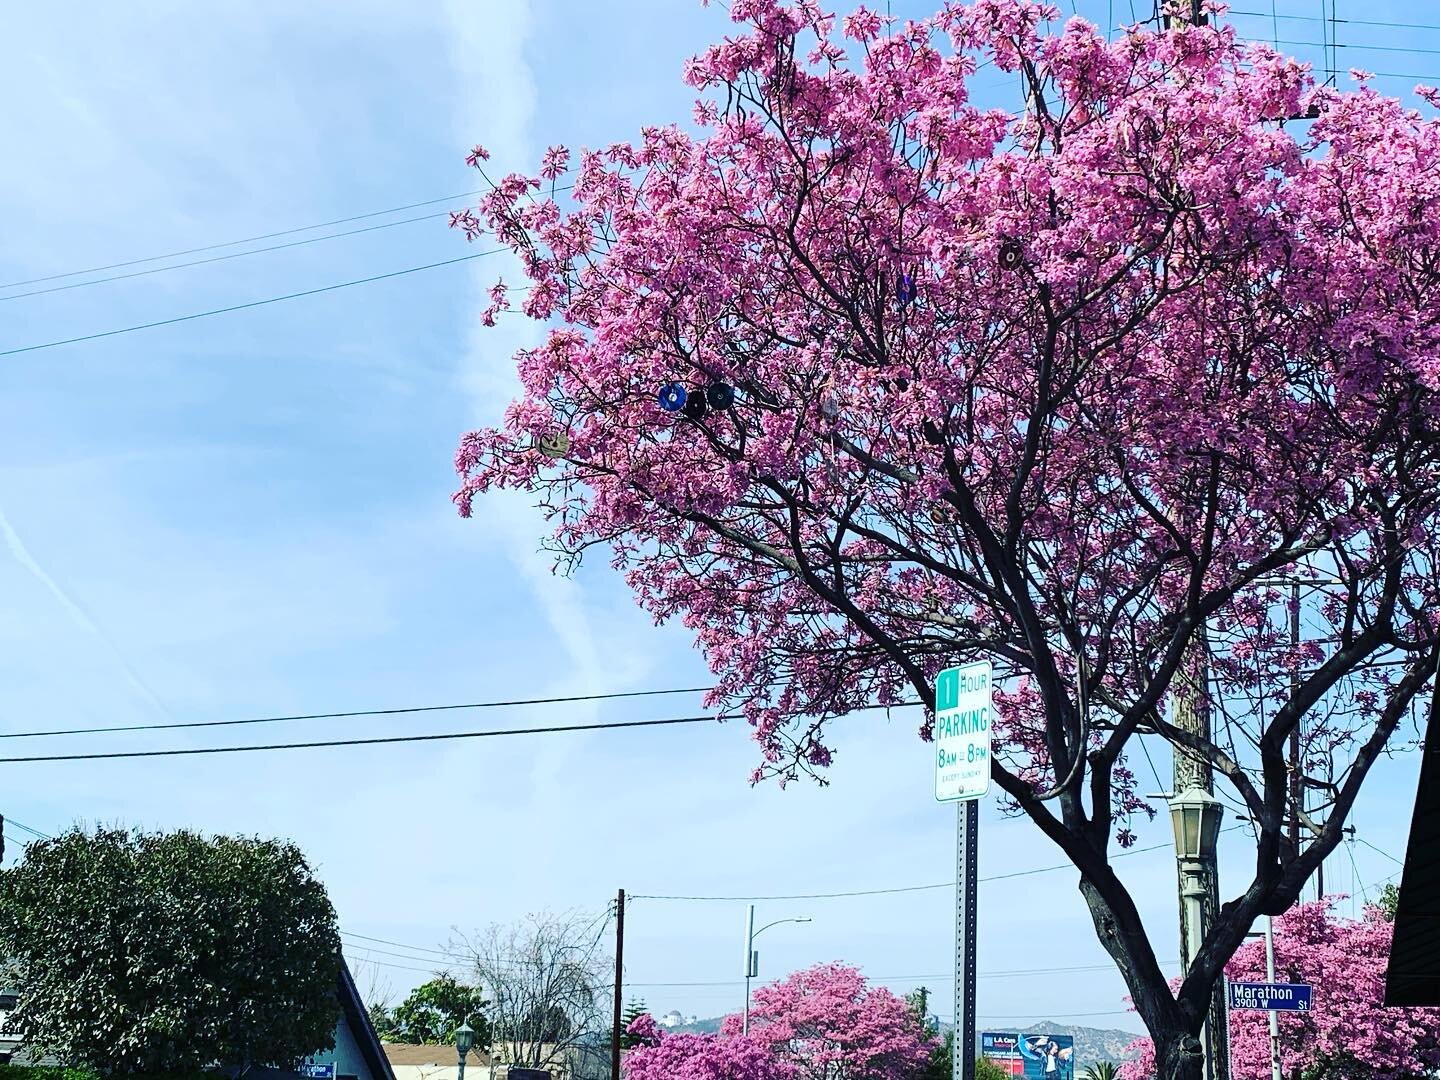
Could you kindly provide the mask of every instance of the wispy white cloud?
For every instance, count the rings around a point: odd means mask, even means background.
[[[55,599],[74,623],[101,644],[135,692],[158,713],[165,718],[172,718],[170,711],[128,660],[116,644],[87,612],[35,558],[12,525],[4,511],[0,507],[0,531],[10,552],[20,566],[40,583]]]
[[[535,161],[536,90],[534,77],[526,57],[534,22],[530,0],[497,6],[473,0],[451,0],[445,5],[452,29],[450,39],[461,104],[456,116],[457,156],[475,142],[484,145],[492,156],[486,168],[496,175],[533,168]],[[510,493],[491,493],[481,506],[482,536],[497,541],[530,590],[566,662],[562,667],[564,684],[590,690],[611,684],[621,672],[601,658],[582,586],[575,580],[554,574],[551,557],[538,546],[545,525],[526,497]],[[504,319],[494,328],[479,323],[480,295],[501,276],[513,284],[521,277],[517,259],[501,255],[474,270],[475,295],[468,335],[468,348],[458,376],[472,404],[476,423],[497,423],[506,403],[520,392],[513,359],[518,350],[536,345],[544,333],[539,325],[518,317]]]

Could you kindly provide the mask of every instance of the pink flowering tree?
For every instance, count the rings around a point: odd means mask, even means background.
[[[1320,1080],[1417,1080],[1440,1071],[1440,1009],[1384,1009],[1383,999],[1393,926],[1380,908],[1368,908],[1362,919],[1351,921],[1334,918],[1327,904],[1311,903],[1294,907],[1275,922],[1276,979],[1313,986],[1313,1009],[1307,1013],[1280,1013],[1281,1062],[1286,1076]],[[1237,1080],[1269,1080],[1271,1069],[1268,1023],[1264,1012],[1232,1011],[1229,1025],[1232,1075]],[[1226,968],[1230,980],[1265,982],[1264,943],[1256,940],[1241,947]],[[1138,1055],[1120,1067],[1121,1080],[1152,1080],[1156,1074],[1153,1042],[1141,1039],[1131,1047]]]
[[[748,1034],[743,1034],[740,1016],[727,1016],[718,1035],[673,1035],[662,1032],[649,1016],[640,1017],[627,1029],[641,1044],[625,1059],[627,1080],[667,1080],[678,1077],[700,1080],[914,1080],[929,1063],[935,1039],[907,1003],[884,987],[870,987],[857,969],[839,964],[821,964],[755,991]]]
[[[704,1034],[666,1034],[647,1013],[639,1017],[626,1029],[638,1044],[625,1055],[623,1072],[626,1080],[796,1080],[793,1068],[777,1059],[762,1039]]]
[[[790,1065],[797,1080],[909,1080],[919,1074],[930,1060],[934,1039],[904,1000],[883,987],[870,987],[858,969],[840,964],[824,964],[791,974],[787,979],[756,990],[750,1016],[750,1037],[768,1045],[777,1059]],[[732,1015],[725,1020],[721,1034],[731,1037],[740,1035],[741,1019]]]
[[[499,428],[464,435],[457,454],[462,514],[493,486],[530,491],[549,515],[562,564],[602,548],[656,620],[680,619],[693,633],[718,681],[710,702],[749,723],[764,757],[756,776],[818,773],[831,761],[830,720],[857,709],[933,701],[936,671],[965,658],[990,657],[1000,686],[993,782],[1073,863],[1098,936],[1125,979],[1168,1079],[1198,1076],[1197,1035],[1215,982],[1260,913],[1282,914],[1336,843],[1363,783],[1434,672],[1440,647],[1440,126],[1372,90],[1316,86],[1307,67],[1212,24],[1104,34],[1033,0],[946,1],[932,18],[892,25],[863,7],[838,20],[812,0],[730,0],[738,31],[691,61],[684,75],[698,93],[693,129],[656,124],[631,145],[547,153],[537,177],[506,176],[456,224],[513,248],[529,277],[520,314],[549,325],[546,341],[516,358],[524,389]],[[1172,992],[1112,852],[1132,842],[1140,800],[1128,758],[1139,735],[1157,736],[1214,772],[1218,788],[1256,823],[1253,870],[1222,905],[1177,992]],[[1296,808],[1285,744],[1303,724],[1306,762],[1342,750],[1325,807]],[[981,64],[1012,74],[1027,90],[1018,115],[974,105],[968,83]],[[1207,687],[1211,737],[1174,722],[1171,689]],[[1286,579],[1304,582],[1306,643],[1289,646]],[[498,283],[484,319],[504,315],[513,295]],[[1298,838],[1286,828],[1292,808],[1305,815]]]

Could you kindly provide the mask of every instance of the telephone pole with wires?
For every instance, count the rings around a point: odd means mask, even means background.
[[[617,891],[616,906],[616,943],[611,1047],[611,1080],[621,1080],[621,1043],[623,963],[625,907],[625,892],[622,888]]]

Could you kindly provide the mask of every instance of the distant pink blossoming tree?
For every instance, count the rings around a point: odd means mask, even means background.
[[[784,980],[756,990],[750,1014],[750,1036],[770,1046],[776,1058],[791,1065],[798,1080],[909,1080],[929,1062],[935,1040],[908,1004],[885,987],[871,987],[857,968],[834,963],[818,965],[792,974]],[[733,1015],[724,1021],[722,1035],[739,1036],[742,1018]]]
[[[1314,1007],[1307,1013],[1279,1013],[1282,1070],[1287,1077],[1305,1076],[1309,1080],[1417,1080],[1440,1072],[1440,1009],[1386,1009],[1383,1004],[1393,925],[1379,907],[1369,907],[1358,921],[1335,918],[1328,904],[1310,903],[1293,908],[1275,921],[1276,980],[1312,985]],[[1268,1023],[1265,1013],[1234,1010],[1229,1018],[1230,1050],[1233,1080],[1269,1080],[1272,1073]],[[1242,946],[1227,966],[1227,975],[1233,981],[1266,982],[1264,942],[1252,941]],[[1138,1056],[1120,1066],[1120,1080],[1153,1080],[1156,1074],[1153,1042],[1145,1038],[1132,1045]]]
[[[1105,34],[1031,0],[943,0],[934,17],[893,25],[863,6],[839,21],[812,0],[730,0],[739,31],[688,63],[698,131],[654,125],[633,145],[546,154],[538,177],[506,176],[456,224],[514,249],[530,284],[492,292],[485,321],[512,308],[551,326],[544,344],[517,357],[524,390],[498,428],[464,435],[456,457],[463,514],[492,486],[531,491],[550,515],[562,561],[606,549],[647,611],[690,627],[718,680],[710,702],[743,713],[761,745],[764,773],[787,779],[828,765],[832,717],[915,698],[932,709],[937,670],[982,655],[995,662],[999,689],[994,783],[1073,863],[1098,936],[1125,979],[1168,1079],[1198,1077],[1197,1035],[1216,981],[1259,914],[1285,912],[1340,835],[1362,784],[1435,671],[1440,639],[1440,126],[1375,91],[1316,86],[1308,67],[1211,24]],[[1127,757],[1143,733],[1202,763],[1256,823],[1254,872],[1221,906],[1177,993],[1172,993],[1112,851],[1134,841],[1131,817],[1146,810]],[[1328,803],[1293,843],[1286,743],[1303,722],[1306,763],[1342,750]],[[974,104],[969,84],[982,63],[1026,87],[1018,116]],[[1176,724],[1170,693],[1208,687],[1212,738]],[[1290,646],[1287,578],[1304,584],[1306,643]]]
[[[767,1044],[759,1039],[708,1034],[665,1033],[647,1013],[633,1021],[626,1031],[639,1039],[639,1044],[629,1050],[624,1059],[625,1080],[794,1080],[793,1069],[776,1058]]]
[[[677,1076],[697,1080],[900,1080],[913,1080],[929,1063],[935,1039],[907,1003],[884,987],[870,987],[858,969],[840,964],[820,964],[755,991],[748,1034],[742,1034],[741,1016],[727,1016],[718,1035],[666,1034],[647,1015],[636,1020],[628,1030],[644,1044],[631,1051],[626,1064],[627,1080],[668,1080]]]

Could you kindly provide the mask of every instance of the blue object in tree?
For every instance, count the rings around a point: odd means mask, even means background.
[[[688,396],[684,386],[676,382],[672,382],[663,385],[660,389],[658,395],[658,401],[662,409],[671,413],[679,411],[684,407]]]

